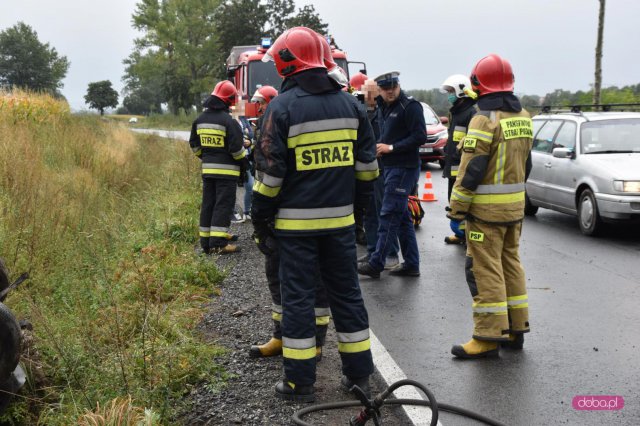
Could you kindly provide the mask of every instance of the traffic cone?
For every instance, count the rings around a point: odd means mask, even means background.
[[[420,201],[437,201],[437,200],[433,191],[433,187],[431,179],[431,175],[430,171],[426,172],[424,190],[422,197]]]

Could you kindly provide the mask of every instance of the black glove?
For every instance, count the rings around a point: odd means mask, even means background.
[[[446,217],[450,219],[451,221],[460,222],[464,220],[466,216],[466,212],[455,212],[448,206],[444,208],[447,212]]]
[[[240,176],[238,182],[238,187],[242,187],[247,181],[248,183],[248,171],[250,170],[250,166],[249,161],[247,157],[244,157],[240,162]]]
[[[264,220],[253,220],[254,232],[252,236],[259,250],[266,255],[271,255],[277,252],[278,247],[277,240],[274,235],[272,229],[272,222]]]

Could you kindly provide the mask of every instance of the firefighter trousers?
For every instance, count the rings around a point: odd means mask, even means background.
[[[373,371],[373,363],[370,348],[368,316],[358,283],[355,236],[354,226],[344,230],[325,235],[285,236],[278,239],[280,251],[280,271],[283,313],[282,323],[284,372],[287,380],[299,385],[312,385],[316,379],[316,351],[315,314],[316,280],[312,278],[317,275],[318,268],[325,287],[338,339],[338,347],[342,363],[342,373],[349,377],[357,379],[369,376]]]
[[[236,195],[236,181],[229,179],[222,179],[203,176],[203,190],[199,226],[200,244],[203,250],[207,253],[210,249],[223,247],[227,245],[231,235],[229,234],[230,218],[235,205]]]
[[[265,255],[265,270],[272,301],[272,318],[274,323],[273,338],[282,339],[282,331],[281,327],[282,315],[282,303],[279,270],[280,256],[278,251],[269,255]],[[326,292],[318,271],[315,272],[314,279],[316,283],[315,304],[314,310],[315,314],[316,334],[316,346],[324,346],[330,317],[330,311],[328,302]]]
[[[466,228],[467,250],[465,268],[467,282],[473,298],[472,306],[474,325],[473,337],[479,340],[501,341],[507,339],[510,333],[517,334],[529,332],[528,303],[524,270],[521,264],[518,251],[522,222],[506,226],[485,223],[475,220],[466,220]]]

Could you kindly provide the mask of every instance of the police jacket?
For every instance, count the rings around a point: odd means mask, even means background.
[[[211,96],[204,102],[205,111],[193,122],[189,142],[194,154],[200,158],[202,163],[202,173],[204,177],[227,179],[238,179],[240,175],[240,162],[247,154],[243,144],[243,135],[239,123],[230,116],[228,107],[217,97]]]
[[[445,164],[443,172],[443,176],[447,178],[455,178],[458,174],[461,155],[459,144],[466,134],[469,123],[476,112],[475,104],[475,100],[465,97],[458,99],[450,109],[448,135],[448,140],[444,150],[445,152]]]
[[[510,93],[504,93],[492,97],[486,106],[496,105],[502,109],[484,110],[481,97],[478,103],[481,110],[471,119],[467,133],[462,142],[462,155],[459,172],[451,196],[450,205],[451,211],[450,216],[456,218],[465,218],[495,224],[512,224],[520,221],[524,218],[525,182],[531,167],[530,153],[532,148],[533,128],[529,113],[521,108],[519,101]],[[504,102],[499,101],[500,96],[505,97]]]
[[[324,234],[346,230],[354,225],[354,202],[358,208],[366,206],[372,191],[372,184],[378,175],[374,137],[364,108],[353,96],[341,91],[339,87],[329,79],[324,69],[314,69],[297,74],[283,82],[281,92],[268,106],[263,119],[260,139],[256,146],[255,153],[257,173],[253,191],[252,218],[253,222],[274,220],[275,233],[279,235],[296,234]]]
[[[412,97],[406,95],[404,91],[400,91],[399,98],[388,106],[379,95],[377,99],[378,106],[377,120],[380,131],[379,143],[393,145],[393,152],[382,156],[383,167],[404,167],[408,168],[419,167],[420,163],[419,152],[419,147],[427,142],[426,127],[422,105]]]

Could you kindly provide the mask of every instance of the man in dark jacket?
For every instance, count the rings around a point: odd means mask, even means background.
[[[282,332],[284,379],[275,385],[278,398],[299,401],[315,400],[314,384],[316,379],[316,325],[314,309],[316,282],[313,278],[319,271],[326,288],[337,334],[343,374],[342,385],[348,388],[355,384],[369,392],[369,377],[373,370],[367,314],[357,278],[354,209],[368,204],[373,182],[378,174],[372,131],[364,110],[354,97],[340,90],[340,86],[329,78],[324,61],[324,49],[317,33],[305,27],[296,27],[286,31],[272,45],[264,59],[274,59],[278,73],[285,78],[280,93],[268,106],[261,130],[261,138],[255,150],[257,172],[252,211],[255,238],[261,251],[269,251],[275,247],[274,238],[280,251],[280,269],[282,300]]]
[[[450,199],[453,186],[457,177],[461,156],[461,149],[458,145],[466,135],[469,123],[477,111],[475,107],[477,96],[471,89],[471,82],[467,76],[460,74],[455,74],[448,77],[442,84],[440,89],[442,93],[446,93],[449,101],[453,105],[450,109],[448,135],[448,139],[445,149],[445,166],[443,172],[443,177],[448,178],[448,200]],[[454,235],[445,237],[446,244],[463,244],[465,241],[463,221],[456,231],[454,228]]]
[[[385,260],[395,239],[399,240],[404,261],[401,267],[392,270],[390,274],[400,276],[420,276],[419,255],[415,231],[408,208],[408,197],[418,181],[420,168],[419,147],[427,141],[426,126],[422,107],[420,103],[412,97],[408,96],[401,90],[399,82],[399,72],[394,71],[380,75],[375,79],[380,89],[380,95],[377,99],[378,105],[377,121],[380,128],[380,135],[377,145],[377,155],[382,157],[384,168],[384,196],[382,204],[376,250],[371,256],[369,261],[358,264],[358,273],[378,279],[385,265]]]
[[[229,115],[229,108],[236,100],[236,89],[230,81],[222,81],[215,86],[214,90],[204,103],[205,111],[193,122],[189,143],[195,155],[201,159],[202,163],[203,192],[199,226],[200,244],[204,254],[226,254],[238,252],[240,247],[228,242],[233,238],[229,231],[230,221],[236,198],[236,185],[246,164],[246,151],[243,145],[243,135],[239,124]]]

